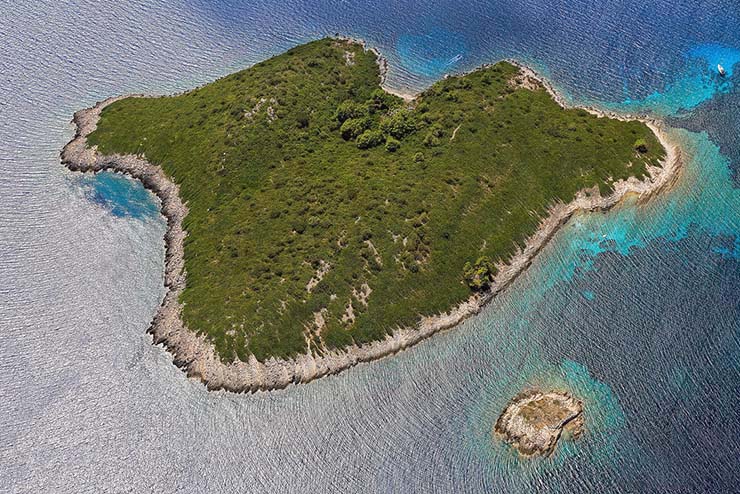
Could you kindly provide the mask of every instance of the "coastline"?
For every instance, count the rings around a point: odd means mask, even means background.
[[[580,437],[584,429],[584,402],[567,391],[553,390],[542,390],[535,387],[519,393],[508,402],[493,427],[493,436],[512,446],[522,458],[531,458],[537,456],[552,456],[565,431],[569,432],[573,439]]]
[[[286,360],[272,358],[260,363],[253,355],[245,362],[224,363],[218,357],[213,346],[203,335],[199,335],[185,327],[180,317],[181,307],[179,297],[185,287],[186,275],[184,268],[184,240],[187,234],[181,224],[188,211],[180,198],[178,186],[168,178],[161,168],[133,155],[100,155],[96,149],[87,148],[87,136],[95,130],[101,111],[112,103],[129,96],[143,97],[145,95],[128,95],[110,98],[75,113],[73,120],[77,127],[75,137],[62,149],[61,162],[73,171],[92,172],[107,170],[125,173],[139,180],[161,200],[161,212],[168,222],[164,238],[166,251],[164,281],[166,293],[149,329],[155,344],[162,343],[173,356],[173,362],[185,370],[188,376],[199,378],[210,390],[222,389],[235,392],[280,389],[292,383],[305,383],[329,374],[334,374],[360,363],[379,359],[394,354],[419,342],[438,332],[455,326],[480,311],[483,306],[513,282],[529,265],[537,254],[572,215],[579,211],[605,210],[617,204],[627,195],[636,193],[642,201],[673,184],[681,167],[681,152],[679,146],[668,139],[661,122],[602,112],[593,108],[584,108],[597,116],[629,120],[640,120],[650,127],[666,150],[663,167],[648,167],[649,176],[642,181],[634,178],[614,183],[614,192],[605,198],[599,195],[598,188],[580,191],[570,203],[552,205],[536,231],[510,260],[497,264],[498,272],[489,291],[473,295],[444,314],[422,317],[415,327],[397,329],[384,339],[360,346],[355,345],[317,355],[311,352]],[[510,61],[520,68],[521,77],[530,78],[539,82],[562,107],[569,107],[547,81],[519,63]],[[367,48],[364,42],[352,39],[377,55],[383,89],[394,94],[385,87],[387,61],[375,48]],[[410,95],[400,95],[408,101]]]

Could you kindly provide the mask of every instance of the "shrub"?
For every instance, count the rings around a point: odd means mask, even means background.
[[[340,130],[342,137],[346,140],[350,140],[356,138],[366,130],[369,128],[370,123],[367,119],[363,118],[353,118],[345,121],[341,126]]]
[[[425,158],[423,153],[421,152],[417,152],[414,156],[413,160],[415,161],[413,162],[419,163],[424,162]]]
[[[633,146],[634,149],[640,153],[644,153],[643,154],[648,152],[648,147],[646,141],[641,138],[636,140]]]
[[[350,119],[362,117],[366,115],[366,109],[361,105],[351,100],[346,100],[337,107],[334,117],[337,120],[342,123]]]
[[[300,112],[296,117],[296,124],[298,128],[306,128],[308,127],[310,122],[310,118],[308,114],[306,113]]]
[[[399,149],[400,145],[400,141],[399,141],[393,137],[389,137],[386,139],[385,150],[389,152],[394,152]]]
[[[383,118],[380,123],[380,127],[383,132],[398,139],[401,139],[410,134],[416,130],[416,121],[407,110],[402,110],[396,112],[389,116]]]
[[[555,126],[553,126],[546,129],[545,132],[552,137],[557,138],[562,138],[566,136],[561,132],[559,128]]]
[[[440,138],[444,135],[444,130],[441,125],[437,124],[433,124],[435,125],[432,125],[429,132],[434,136]]]
[[[357,147],[360,149],[366,149],[380,145],[383,141],[384,137],[383,133],[378,130],[368,130],[363,133],[357,138]]]
[[[429,132],[425,137],[423,141],[423,144],[428,147],[440,146],[440,141],[438,137],[434,135],[434,133],[433,132]]]
[[[368,110],[372,113],[389,109],[396,103],[397,97],[394,96],[381,89],[377,89],[372,92],[370,99],[368,99],[366,103]]]
[[[463,272],[466,283],[473,291],[481,291],[489,288],[495,274],[495,268],[487,256],[483,256],[478,258],[474,264],[466,262],[463,268]]]

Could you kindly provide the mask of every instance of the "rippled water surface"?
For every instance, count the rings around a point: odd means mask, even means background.
[[[0,21],[0,117],[0,363],[0,485],[3,492],[715,492],[738,492],[740,483],[740,239],[740,141],[740,7],[735,0],[594,2],[582,0],[353,2],[255,1],[50,2],[6,2]],[[517,282],[478,316],[395,357],[280,392],[240,395],[207,392],[172,365],[170,357],[144,333],[163,295],[164,224],[153,197],[136,182],[114,174],[87,176],[67,171],[59,164],[58,151],[72,136],[71,113],[109,95],[131,92],[170,93],[201,84],[305,41],[337,32],[364,38],[389,56],[392,87],[414,92],[447,73],[512,56],[548,74],[570,100],[623,111],[652,113],[668,119],[687,152],[687,166],[674,190],[643,205],[627,204],[606,214],[580,215],[570,222]],[[586,400],[588,430],[578,442],[565,443],[551,459],[522,462],[511,449],[491,439],[491,426],[507,400],[524,386],[537,383],[568,387]],[[717,62],[729,69],[726,79],[716,76]]]

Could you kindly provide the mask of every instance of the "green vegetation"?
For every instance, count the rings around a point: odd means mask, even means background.
[[[518,68],[503,62],[464,76],[446,78],[429,88],[411,106],[379,88],[379,71],[374,55],[356,44],[328,39],[308,44],[187,93],[171,97],[125,99],[107,107],[89,141],[106,153],[143,154],[177,182],[190,211],[185,219],[187,287],[182,296],[184,321],[189,328],[207,334],[224,360],[291,356],[310,348],[314,352],[380,339],[397,327],[415,324],[421,314],[443,312],[491,282],[494,261],[507,259],[536,228],[550,203],[571,200],[578,190],[596,185],[606,194],[616,180],[645,174],[645,163],[657,164],[664,151],[646,125],[595,117],[584,111],[560,109],[544,89],[519,87],[514,80]]]
[[[477,259],[474,264],[466,262],[463,268],[463,275],[466,282],[471,289],[475,291],[485,290],[490,287],[496,272],[494,265],[487,256],[482,256]]]
[[[646,153],[649,151],[647,143],[644,138],[640,138],[635,141],[635,142],[633,146],[635,150],[639,152],[640,153]]]

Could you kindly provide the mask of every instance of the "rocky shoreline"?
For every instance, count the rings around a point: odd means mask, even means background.
[[[173,356],[173,362],[187,372],[188,376],[197,378],[212,390],[222,389],[234,392],[280,389],[292,384],[305,383],[329,374],[334,374],[360,363],[379,359],[409,347],[442,330],[451,328],[477,312],[528,267],[534,257],[573,214],[579,211],[605,210],[615,205],[628,194],[638,194],[642,200],[671,185],[677,177],[681,162],[680,148],[669,141],[659,122],[643,120],[656,134],[667,153],[662,167],[648,167],[649,177],[642,181],[633,178],[614,183],[614,192],[605,198],[599,195],[598,188],[581,191],[571,203],[552,205],[537,230],[508,262],[497,265],[498,272],[489,291],[474,295],[445,313],[421,318],[416,327],[398,329],[384,339],[360,346],[353,345],[344,349],[315,354],[311,352],[286,360],[271,358],[261,363],[252,355],[247,362],[222,363],[208,339],[188,329],[180,318],[182,307],[178,300],[185,287],[186,277],[184,266],[184,240],[187,234],[181,224],[189,209],[180,199],[178,186],[167,177],[161,168],[148,162],[142,157],[130,155],[102,155],[94,148],[87,148],[87,136],[95,130],[102,110],[112,103],[128,96],[119,96],[99,102],[93,107],[76,112],[72,122],[78,127],[75,136],[61,151],[61,160],[70,170],[85,172],[114,171],[127,174],[140,181],[161,200],[161,211],[167,222],[167,230],[164,237],[166,250],[164,281],[166,293],[149,329],[155,344],[162,343]],[[522,77],[529,77],[546,87],[557,102],[564,106],[564,100],[541,78],[529,69],[518,64]],[[384,83],[388,62],[373,48],[378,58]],[[593,113],[612,118],[631,119],[624,116],[607,114],[588,108]]]
[[[574,438],[578,438],[584,431],[583,403],[567,392],[532,389],[518,394],[509,402],[495,424],[493,431],[495,435],[515,448],[524,457],[552,455],[563,432],[567,432]]]

